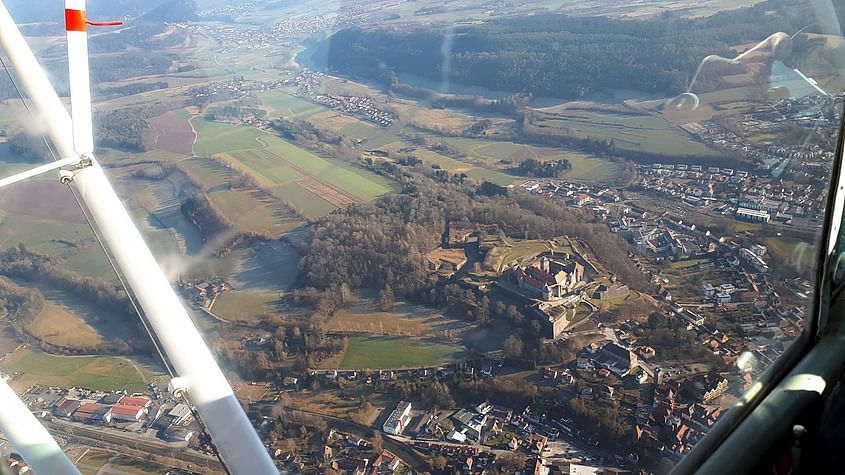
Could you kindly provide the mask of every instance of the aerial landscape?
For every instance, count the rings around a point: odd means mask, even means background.
[[[207,343],[281,473],[656,473],[668,473],[800,334],[815,302],[816,266],[845,89],[843,37],[800,0],[512,1],[488,0],[242,1],[238,0],[90,0],[90,17],[123,20],[124,26],[89,29],[96,156]],[[0,189],[0,374],[43,422],[84,474],[226,473],[189,403],[170,394],[168,370],[79,205],[52,173]],[[48,161],[51,157],[11,71],[0,71],[0,178]],[[56,2],[7,0],[6,5],[62,98],[69,93],[62,7]],[[18,471],[24,465],[3,438],[0,452]],[[830,15],[845,15],[842,3]]]

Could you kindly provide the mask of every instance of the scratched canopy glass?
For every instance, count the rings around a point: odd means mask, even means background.
[[[189,3],[90,2],[91,19],[124,18],[124,27],[89,31],[97,156],[203,335],[280,470],[350,473],[359,466],[438,472],[489,468],[511,473],[525,467],[608,467],[666,473],[793,342],[815,316],[817,258],[842,107],[842,4],[791,0],[697,2],[535,1],[519,4],[463,0],[455,2],[198,2],[195,11]],[[173,468],[214,473],[222,470],[209,439],[187,403],[167,389],[170,376],[68,189],[47,174],[0,189],[0,301],[6,317],[0,368],[33,409],[49,413],[47,425],[81,468],[160,472]],[[0,178],[25,170],[50,156],[13,84],[2,78]],[[61,11],[9,0],[8,5],[60,95],[68,95]]]

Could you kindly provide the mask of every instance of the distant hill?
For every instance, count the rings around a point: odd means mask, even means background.
[[[815,22],[810,10],[780,8],[782,4],[803,4],[803,0],[769,0],[754,6],[716,14],[706,18],[686,18],[670,15],[639,19],[602,17],[577,17],[548,13],[540,15],[503,17],[477,24],[440,27],[427,25],[418,27],[365,26],[341,30],[317,45],[315,55],[324,55],[328,67],[341,73],[392,84],[404,73],[432,81],[483,87],[497,91],[522,92],[567,99],[579,99],[599,91],[630,89],[650,93],[673,95],[684,92],[703,58],[715,55],[730,59],[737,56],[731,45],[760,41],[775,32],[792,33]],[[785,10],[789,15],[768,15],[772,11]]]
[[[195,0],[168,0],[149,11],[140,18],[144,21],[173,22],[189,21],[197,19],[197,5]]]

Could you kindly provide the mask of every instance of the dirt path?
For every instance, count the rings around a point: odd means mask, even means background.
[[[198,135],[192,123],[192,120],[199,116],[191,116],[187,121],[189,125],[194,136],[194,138],[192,144],[192,156],[193,154],[193,146],[196,145],[197,139],[198,139]]]
[[[142,370],[135,362],[128,358],[120,358],[122,359],[131,365],[136,371],[141,378],[144,384],[148,384],[149,382],[145,374]]]

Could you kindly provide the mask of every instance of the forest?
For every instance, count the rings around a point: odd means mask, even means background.
[[[214,121],[239,121],[243,116],[252,115],[257,118],[262,118],[266,115],[266,111],[262,109],[253,107],[249,107],[236,104],[225,104],[223,105],[210,108],[209,109],[206,114],[206,119]]]
[[[97,90],[98,95],[105,96],[123,96],[132,95],[155,90],[167,88],[168,83],[161,81],[150,83],[134,83],[117,86],[107,87],[98,87]]]
[[[632,89],[649,93],[672,94],[683,92],[702,59],[711,54],[732,58],[737,54],[730,46],[764,39],[775,32],[793,33],[815,21],[801,0],[770,0],[748,8],[723,12],[710,17],[690,19],[667,13],[652,19],[619,19],[603,17],[568,17],[559,13],[498,19],[476,25],[433,28],[429,25],[416,29],[389,29],[355,28],[339,31],[319,46],[327,51],[328,67],[341,72],[391,84],[396,73],[409,73],[436,81],[448,81],[498,90],[571,99],[581,98],[604,89]],[[782,15],[765,14],[772,9],[778,10]]]
[[[26,162],[47,162],[50,158],[50,152],[42,137],[37,135],[32,135],[24,133],[20,133],[13,136],[8,140],[10,152]]]
[[[43,298],[38,291],[19,286],[9,279],[0,276],[0,318],[11,320],[19,320],[23,321],[31,319],[40,313],[43,308],[44,302]]]
[[[133,109],[119,109],[95,115],[93,120],[94,124],[94,135],[97,146],[114,148],[126,151],[138,152],[146,150],[145,135],[146,131],[149,127],[147,121],[143,118],[141,110]]]
[[[213,207],[208,198],[203,195],[197,193],[187,195],[182,199],[180,207],[182,214],[198,228],[205,242],[212,240],[217,236],[227,232],[232,228],[232,224],[219,211]]]
[[[404,186],[401,192],[384,196],[372,203],[361,204],[331,214],[314,223],[310,242],[300,264],[304,284],[319,288],[338,287],[344,283],[352,288],[389,288],[399,297],[418,296],[432,303],[449,304],[447,289],[437,289],[437,276],[428,268],[424,255],[438,246],[446,223],[452,222],[464,225],[496,225],[508,236],[518,239],[547,239],[555,236],[568,235],[586,241],[605,266],[633,288],[648,291],[652,290],[647,278],[634,267],[627,255],[627,245],[588,215],[543,198],[513,190],[504,195],[484,196],[480,183],[420,164],[409,168],[385,162],[378,171],[387,174]]]
[[[554,178],[558,178],[571,169],[571,165],[569,161],[564,159],[542,162],[538,160],[529,158],[522,162],[516,167],[513,170],[520,175],[531,177]]]

